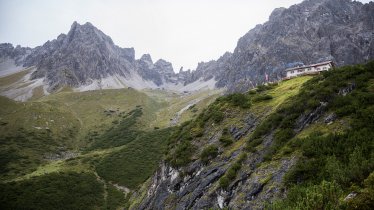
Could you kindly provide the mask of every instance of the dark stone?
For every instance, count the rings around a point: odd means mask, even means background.
[[[324,120],[325,123],[328,124],[329,124],[335,121],[337,117],[338,116],[334,113],[332,113],[328,115]]]
[[[340,89],[338,94],[344,96],[345,96],[351,92],[355,89],[356,85],[357,84],[353,83],[344,88]]]
[[[319,119],[321,117],[325,110],[328,103],[326,102],[320,102],[320,106],[319,106],[314,110],[308,113],[309,114],[304,114],[298,118],[297,122],[296,123],[296,131],[298,132],[302,130],[303,128]]]
[[[250,185],[245,197],[247,201],[248,200],[253,200],[256,196],[258,194],[262,191],[264,184],[258,183],[252,183],[252,185]]]

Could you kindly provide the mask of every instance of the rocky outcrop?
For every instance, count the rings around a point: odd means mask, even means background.
[[[320,118],[323,114],[327,107],[328,103],[329,102],[320,102],[320,105],[316,108],[308,113],[303,114],[298,118],[296,122],[296,126],[295,131],[298,132],[299,132],[307,126],[311,124]]]
[[[229,130],[232,136],[235,140],[239,140],[239,139],[247,134],[250,129],[254,128],[257,124],[257,120],[255,116],[251,115],[249,115],[245,120],[245,126],[244,124],[243,128],[238,128],[234,126],[231,126]]]

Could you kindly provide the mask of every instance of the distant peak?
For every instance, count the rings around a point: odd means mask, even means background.
[[[140,59],[140,60],[145,61],[152,63],[153,63],[152,59],[150,55],[151,54],[146,54],[142,55],[142,57]]]
[[[287,10],[286,8],[282,7],[274,9],[272,13],[271,14],[269,19],[272,20],[278,18],[283,12]]]
[[[88,22],[87,22],[84,24],[80,24],[76,21],[74,21],[71,27],[71,30],[77,28],[92,28],[97,29],[92,23]]]
[[[89,22],[87,22],[83,25],[86,26],[92,26],[93,28],[93,24]]]

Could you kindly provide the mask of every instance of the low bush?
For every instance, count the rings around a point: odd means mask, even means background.
[[[260,94],[262,95],[258,95],[252,99],[254,100],[252,101],[256,102],[265,101],[273,99],[274,98],[270,95],[266,94]]]
[[[183,141],[177,145],[173,152],[169,153],[167,159],[170,164],[174,167],[181,167],[186,165],[191,162],[191,157],[193,153],[195,148],[194,147],[190,142],[191,141]]]
[[[201,153],[200,157],[203,163],[207,164],[210,160],[215,158],[218,154],[218,147],[215,145],[210,145],[206,147],[205,147]]]
[[[234,163],[230,166],[226,172],[219,180],[219,186],[223,189],[227,189],[232,181],[236,178],[238,172],[241,168],[243,161],[247,158],[247,154],[246,153],[242,153]]]
[[[234,106],[240,107],[244,109],[250,108],[251,105],[249,96],[245,94],[241,93],[234,93],[227,96],[226,96],[224,100],[228,102]]]
[[[219,140],[221,144],[225,147],[226,147],[232,144],[233,143],[233,139],[229,132],[227,128],[224,128],[221,136]]]

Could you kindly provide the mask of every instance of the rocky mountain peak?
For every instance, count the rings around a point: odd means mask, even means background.
[[[173,67],[171,63],[164,60],[164,59],[160,59],[154,64],[156,68],[156,72],[157,71],[160,73],[174,75],[175,73]]]
[[[140,61],[147,63],[149,66],[153,66],[153,62],[151,57],[150,54],[144,54],[140,59]]]
[[[287,8],[282,7],[280,8],[278,8],[274,9],[269,18],[269,20],[273,20],[279,17],[286,9]]]
[[[71,27],[70,31],[68,33],[64,44],[69,44],[71,43],[76,44],[80,44],[81,46],[81,43],[91,45],[103,45],[105,44],[107,48],[113,48],[114,44],[111,38],[98,29],[90,23],[88,22],[82,25],[81,25],[76,22],[74,22]]]

